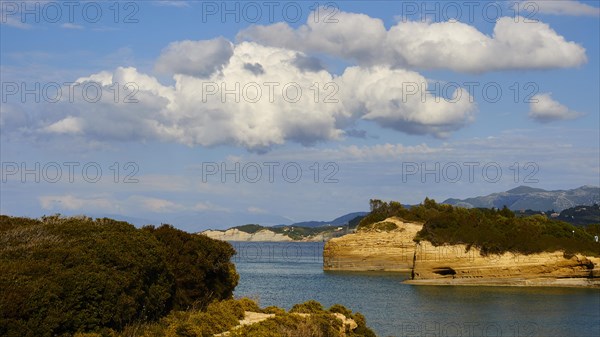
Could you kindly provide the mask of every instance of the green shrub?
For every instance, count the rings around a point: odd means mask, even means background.
[[[257,224],[249,224],[245,225],[235,227],[232,227],[246,233],[253,234],[263,229],[265,229],[266,228],[262,226]]]
[[[261,311],[266,314],[270,314],[281,315],[286,313],[285,309],[280,308],[275,306],[268,306]]]
[[[229,243],[218,240],[214,240],[203,235],[194,235],[177,229],[170,225],[163,225],[157,228],[150,226],[143,227],[142,230],[151,234],[166,248],[166,261],[175,277],[175,296],[173,300],[173,309],[178,310],[184,310],[190,308],[198,308],[202,309],[215,300],[227,299],[232,297],[233,291],[238,282],[239,277],[235,271],[235,265],[229,260],[236,252]]]
[[[228,243],[186,233],[167,226],[138,229],[128,223],[107,219],[44,217],[40,220],[0,216],[0,336],[67,336],[75,333],[98,332],[105,335],[112,330],[117,331],[129,326],[156,320],[170,312],[173,307],[182,308],[198,303],[205,307],[210,301],[230,298],[238,278],[233,265],[229,259],[235,252]]]
[[[334,305],[330,307],[328,311],[332,313],[338,313],[342,314],[347,317],[352,317],[352,311],[348,309],[342,305],[338,304],[334,304]]]
[[[239,304],[240,304],[244,311],[258,312],[261,313],[262,311],[261,309],[256,302],[248,298],[245,297],[238,300]]]
[[[320,313],[324,311],[324,309],[322,305],[318,302],[314,300],[310,300],[308,301],[300,304],[296,304],[290,309],[290,313],[306,313],[310,314],[315,313]]]
[[[0,294],[0,335],[11,336],[36,336],[67,335],[79,331],[93,331],[103,327],[118,329],[138,320],[150,320],[159,318],[170,310],[172,298],[175,290],[172,275],[167,267],[164,256],[164,247],[153,237],[124,222],[107,219],[96,220],[69,218],[47,218],[41,221],[0,216],[2,249],[0,253],[0,283],[2,287]]]
[[[388,232],[399,229],[398,228],[398,227],[395,223],[387,221],[376,222],[378,223],[369,224],[365,224],[358,229],[361,231],[381,231]]]

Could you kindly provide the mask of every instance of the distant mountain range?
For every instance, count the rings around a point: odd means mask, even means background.
[[[559,190],[549,191],[542,189],[525,186],[520,186],[505,192],[495,193],[485,196],[481,196],[464,199],[447,199],[442,203],[469,208],[501,208],[505,205],[510,209],[514,211],[523,210],[536,210],[543,211],[552,210],[559,212],[565,209],[581,205],[585,205],[589,206],[600,203],[600,187],[589,186],[587,185],[575,189],[567,190]]]
[[[292,226],[312,228],[319,227],[328,226],[341,226],[346,225],[352,220],[359,216],[364,216],[368,214],[368,212],[353,212],[339,217],[333,220],[329,221],[310,221],[298,222],[291,225]],[[277,225],[280,226],[287,226],[285,225]]]

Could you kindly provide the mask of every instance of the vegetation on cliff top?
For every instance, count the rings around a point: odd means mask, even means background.
[[[371,211],[360,223],[358,229],[365,230],[390,217],[397,217],[407,221],[425,223],[422,229],[416,236],[415,241],[426,240],[435,245],[452,244],[465,244],[469,247],[478,247],[483,255],[510,252],[529,254],[542,252],[563,251],[567,254],[579,253],[594,256],[600,256],[600,244],[594,241],[594,235],[599,235],[598,226],[592,225],[582,228],[561,221],[549,219],[544,216],[537,215],[526,217],[515,217],[514,213],[507,208],[499,209],[468,209],[437,203],[433,200],[426,198],[423,203],[407,209],[398,202],[384,202],[380,200],[370,200]]]

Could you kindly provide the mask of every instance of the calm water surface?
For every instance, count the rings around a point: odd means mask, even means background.
[[[414,286],[400,283],[410,275],[399,273],[323,272],[322,267],[322,243],[247,243],[233,242],[238,254],[234,259],[241,280],[235,292],[236,297],[247,296],[258,300],[261,306],[275,305],[289,309],[293,304],[315,299],[327,307],[339,303],[366,316],[368,324],[379,336],[412,336],[427,337],[452,336],[559,337],[600,337],[600,291],[588,289],[492,287]]]

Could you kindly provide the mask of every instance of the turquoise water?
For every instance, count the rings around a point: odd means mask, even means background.
[[[275,305],[289,309],[293,304],[315,299],[327,307],[339,303],[366,316],[368,325],[380,336],[415,337],[461,336],[468,337],[482,336],[529,337],[569,337],[600,336],[600,291],[589,289],[545,288],[425,286],[414,286],[400,283],[410,275],[401,273],[325,272],[322,269],[322,243],[246,243],[234,242],[238,254],[234,259],[241,280],[235,292],[236,297],[247,296],[258,300],[261,306]]]

